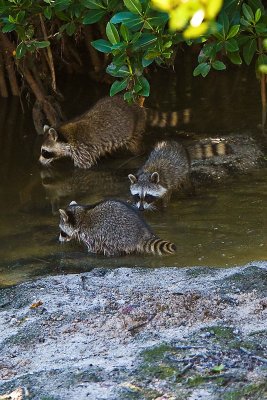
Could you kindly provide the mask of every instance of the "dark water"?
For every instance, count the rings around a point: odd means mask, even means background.
[[[145,158],[133,158],[128,154],[120,154],[100,162],[98,166],[88,171],[75,169],[67,163],[49,170],[40,168],[37,163],[40,141],[36,137],[29,113],[23,114],[19,101],[0,101],[0,170],[1,174],[0,195],[1,216],[0,235],[0,285],[10,285],[36,276],[49,274],[87,271],[95,267],[136,266],[154,267],[165,266],[217,266],[226,267],[258,260],[266,260],[267,216],[266,202],[267,194],[266,167],[243,175],[236,175],[219,184],[204,186],[197,189],[195,196],[182,193],[174,197],[167,211],[146,214],[146,219],[160,237],[171,240],[178,246],[177,255],[168,257],[135,256],[118,258],[108,258],[87,255],[84,247],[76,243],[60,245],[58,241],[58,207],[64,207],[73,200],[89,203],[108,197],[127,199],[129,186],[127,176],[129,172],[134,172]],[[170,131],[164,130],[149,134],[147,140],[148,146],[158,138],[177,135],[182,129],[181,140],[185,141],[188,133],[193,132],[200,137],[228,133],[248,133],[260,139],[261,135],[258,127],[261,117],[258,83],[249,71],[236,69],[227,74],[212,74],[206,81],[192,77],[190,64],[187,71],[172,72],[166,70],[151,76],[152,94],[149,100],[150,105],[165,110],[179,110],[181,116],[179,130]],[[82,112],[108,89],[103,86],[97,86],[80,78],[65,88],[66,103],[64,107],[69,118]]]

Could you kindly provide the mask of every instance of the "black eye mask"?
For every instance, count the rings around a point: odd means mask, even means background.
[[[60,233],[60,235],[64,238],[68,238],[69,237],[65,232],[61,230]]]
[[[54,153],[52,152],[50,152],[46,150],[42,149],[41,153],[42,157],[46,158],[44,159],[49,159],[54,158]]]
[[[146,194],[144,198],[144,199],[148,204],[154,202],[157,198],[158,197],[148,194]]]
[[[136,202],[140,201],[140,197],[139,194],[134,194],[133,197],[134,201]]]

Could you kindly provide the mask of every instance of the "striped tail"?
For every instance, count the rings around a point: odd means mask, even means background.
[[[233,153],[231,146],[227,143],[218,139],[212,139],[210,142],[198,143],[188,147],[187,148],[188,154],[189,152],[190,159],[202,160],[207,159],[212,157],[229,155]]]
[[[154,255],[173,254],[176,252],[176,247],[172,242],[163,240],[158,238],[155,238],[148,240],[144,243],[143,248],[142,250],[147,253],[151,253]]]
[[[157,127],[161,128],[170,127],[177,127],[179,123],[180,125],[189,123],[190,119],[190,110],[188,109],[183,110],[178,112],[179,111],[172,111],[162,112],[157,110],[147,109],[146,108],[147,118],[147,124],[152,127]]]

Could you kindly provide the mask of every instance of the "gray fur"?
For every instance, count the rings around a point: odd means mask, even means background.
[[[83,242],[87,247],[89,252],[97,254],[103,254],[108,256],[135,253],[146,253],[158,254],[169,253],[171,254],[175,252],[175,246],[170,242],[159,239],[152,231],[139,215],[131,206],[121,201],[113,200],[107,200],[92,206],[84,206],[76,204],[72,202],[65,210],[59,210],[60,214],[60,232],[59,241],[64,242],[74,239]]]
[[[189,170],[190,166],[187,153],[183,146],[174,141],[163,141],[158,142],[150,154],[148,159],[142,167],[138,171],[136,176],[131,174],[128,176],[131,182],[130,189],[132,195],[138,194],[139,196],[135,202],[139,209],[149,209],[153,208],[153,202],[159,199],[163,200],[164,205],[166,205],[170,197],[173,190],[177,190],[189,179]],[[151,195],[156,198],[150,204],[146,200],[146,195]]]
[[[125,148],[133,152],[138,152],[142,135],[145,129],[146,117],[146,113],[145,109],[135,104],[129,105],[124,101],[122,96],[117,96],[113,97],[106,97],[98,101],[94,107],[79,117],[71,121],[62,124],[55,129],[44,126],[45,136],[41,149],[41,155],[39,160],[43,165],[47,165],[56,159],[63,157],[69,157],[74,161],[74,165],[81,168],[89,168],[96,163],[99,157],[112,152],[120,148]]]

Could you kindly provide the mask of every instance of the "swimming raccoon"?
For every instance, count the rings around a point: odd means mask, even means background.
[[[135,104],[131,105],[124,101],[122,96],[117,96],[113,97],[106,97],[100,100],[88,111],[81,116],[68,122],[61,124],[57,129],[44,125],[44,131],[45,135],[43,143],[41,147],[41,155],[39,160],[43,165],[47,165],[57,159],[64,157],[69,157],[74,161],[74,165],[81,168],[89,168],[96,162],[99,157],[121,148],[126,148],[133,152],[137,152],[139,147],[141,137],[145,129],[145,124],[146,116],[145,109]]]
[[[140,210],[149,209],[154,209],[154,203],[158,200],[162,200],[164,208],[166,207],[174,190],[178,190],[184,185],[190,182],[189,178],[191,159],[193,157],[199,159],[211,157],[215,155],[222,155],[228,153],[229,150],[225,143],[215,141],[202,146],[197,144],[186,149],[184,146],[174,141],[162,141],[157,143],[150,154],[148,159],[142,167],[138,170],[137,175],[129,174],[128,177],[131,183],[130,190],[135,204]]]
[[[154,234],[135,209],[128,204],[117,200],[106,200],[96,204],[87,206],[79,205],[75,202],[71,202],[65,210],[60,209],[60,234],[59,239],[61,243],[75,239],[84,243],[87,247],[89,252],[109,256],[137,253],[166,254],[173,254],[176,250],[174,243],[160,239]]]

